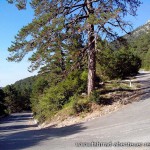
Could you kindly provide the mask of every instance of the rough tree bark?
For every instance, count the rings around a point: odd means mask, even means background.
[[[88,89],[87,89],[88,95],[88,97],[95,88],[95,83],[96,67],[96,60],[95,56],[96,58],[95,43],[94,27],[94,25],[93,24],[89,24],[88,27],[88,43],[89,41],[88,46],[89,44],[88,49]],[[86,3],[87,3],[87,7],[88,13],[89,15],[94,14],[94,12],[91,0],[87,0]]]
[[[89,96],[94,89],[95,87],[95,82],[96,66],[96,57],[95,59],[96,55],[95,48],[95,44],[94,29],[94,25],[89,25],[89,43],[88,58],[88,94]]]

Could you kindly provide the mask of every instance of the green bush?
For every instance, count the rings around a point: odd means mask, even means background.
[[[63,80],[56,85],[46,89],[43,93],[43,94],[38,97],[34,96],[32,96],[32,109],[34,113],[38,118],[41,122],[47,118],[49,118],[54,115],[57,111],[62,109],[64,105],[65,105],[70,102],[70,97],[71,97],[76,94],[81,94],[81,93],[86,91],[87,77],[87,73],[84,71],[74,71],[68,75],[66,79]]]
[[[135,55],[132,51],[127,50],[123,48],[124,49],[116,50],[115,51],[109,50],[103,51],[98,54],[98,63],[100,64],[101,72],[103,75],[107,76],[111,79],[117,78],[121,78],[122,79],[127,77],[130,76],[136,75],[141,66],[141,61],[139,57]]]
[[[24,106],[24,100],[22,103],[22,100],[19,95],[17,90],[15,89],[13,85],[9,85],[4,88],[3,89],[3,90],[5,94],[5,98],[4,99],[6,108],[7,106],[7,111],[9,114],[17,112],[21,112],[23,110]]]
[[[78,114],[84,112],[90,112],[91,110],[91,108],[89,100],[85,98],[82,98],[78,97],[74,102],[72,106],[73,114]]]
[[[95,91],[92,92],[89,98],[89,99],[91,102],[95,102],[95,103],[99,104],[100,97],[100,93],[95,90]]]
[[[110,105],[114,102],[113,101],[112,99],[105,96],[102,96],[100,92],[101,91],[96,91],[96,90],[92,92],[89,98],[89,101],[93,102],[99,105]]]
[[[144,59],[143,57],[143,62],[142,67],[147,70],[150,70],[150,48],[145,55]]]

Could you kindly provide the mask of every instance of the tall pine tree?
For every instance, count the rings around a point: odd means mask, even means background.
[[[47,62],[52,60],[54,54],[56,54],[56,45],[59,45],[63,55],[66,49],[63,45],[68,43],[68,39],[73,39],[75,34],[80,34],[84,35],[83,39],[87,46],[83,48],[82,53],[87,52],[88,54],[88,96],[94,89],[95,85],[96,61],[96,54],[95,41],[98,34],[103,38],[108,39],[116,38],[117,34],[115,28],[119,28],[124,31],[127,26],[131,26],[127,23],[129,22],[124,21],[124,17],[129,14],[135,17],[137,8],[139,7],[141,3],[140,0],[78,0],[31,0],[31,6],[34,10],[35,14],[34,20],[28,25],[22,28],[18,34],[15,38],[15,41],[9,49],[12,54],[9,60],[14,61],[20,61],[28,52],[33,51],[34,52],[30,59],[33,64],[32,66],[34,70],[41,65],[45,64]],[[7,0],[11,3],[16,3],[17,7],[21,9],[26,7],[26,0]],[[61,39],[58,37],[61,35]]]

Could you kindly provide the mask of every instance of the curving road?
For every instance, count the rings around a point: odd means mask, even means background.
[[[66,127],[58,128],[51,127],[44,129],[40,129],[32,122],[32,113],[25,113],[13,114],[10,116],[0,120],[0,150],[20,150],[24,149],[29,150],[83,150],[81,149],[89,150],[93,149],[98,150],[150,150],[150,73],[142,72],[137,78],[134,82],[141,82],[142,86],[143,96],[139,102],[135,102],[126,106],[122,109],[118,111],[113,113],[87,122],[74,125]],[[94,145],[96,147],[90,147]]]

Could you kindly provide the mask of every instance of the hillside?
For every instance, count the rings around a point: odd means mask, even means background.
[[[149,20],[146,22],[147,23],[137,28],[128,34],[127,33],[124,37],[123,35],[124,38],[129,40],[130,38],[132,40],[137,38],[141,36],[146,33],[149,33],[150,29],[150,20]]]
[[[4,92],[3,100],[4,98],[3,103],[6,107],[7,109],[4,111],[9,114],[12,113],[16,112],[20,112],[24,110],[30,110],[31,108],[30,103],[31,105],[30,98],[32,91],[32,89],[34,82],[36,78],[36,76],[31,76],[33,77],[29,77],[18,81],[11,85],[8,85],[1,90]]]
[[[32,90],[32,86],[36,78],[36,76],[33,76],[23,79],[20,80],[15,82],[13,85],[16,89],[20,91],[27,90]]]
[[[123,46],[123,47],[127,47],[125,48],[132,51],[142,60],[142,68],[146,70],[150,70],[150,20],[148,21],[147,22],[147,23],[137,28],[128,34],[125,35],[117,40],[118,41],[113,43],[113,44],[115,47],[117,49]],[[121,44],[118,44],[120,40],[121,38],[121,41],[122,39]]]

